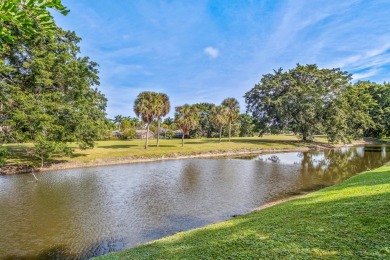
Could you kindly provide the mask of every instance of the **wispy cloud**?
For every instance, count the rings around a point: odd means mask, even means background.
[[[210,57],[211,58],[217,58],[219,55],[219,50],[216,48],[209,46],[210,47],[206,47],[204,50],[204,53]]]

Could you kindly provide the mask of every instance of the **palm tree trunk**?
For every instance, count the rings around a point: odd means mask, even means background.
[[[231,121],[229,121],[229,136],[228,140],[230,143],[231,139]]]
[[[160,118],[158,118],[157,122],[158,120],[157,133],[157,142],[156,146],[159,147],[159,141],[160,127]]]
[[[222,128],[222,126],[220,126],[219,139],[220,144],[221,142]]]
[[[148,143],[149,133],[149,128],[150,124],[147,124],[146,140],[145,145],[145,149],[149,148],[148,147]]]
[[[182,147],[184,147],[184,130],[182,133]]]

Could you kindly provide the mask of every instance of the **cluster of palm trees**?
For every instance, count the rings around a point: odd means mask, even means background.
[[[146,136],[145,149],[148,149],[149,137],[149,133],[150,125],[157,119],[157,148],[159,145],[159,139],[161,119],[169,113],[171,107],[169,98],[166,94],[147,91],[140,93],[135,100],[134,105],[134,112],[142,121],[146,126]],[[219,141],[221,142],[222,127],[228,124],[229,126],[229,143],[231,138],[231,124],[239,117],[239,102],[234,98],[227,98],[222,102],[220,106],[215,107],[212,112],[212,120],[220,129],[220,134]],[[184,105],[175,107],[175,117],[174,121],[176,125],[182,132],[182,148],[184,145],[184,136],[189,135],[190,131],[196,128],[199,121],[199,114],[195,105],[184,104]]]
[[[147,91],[140,93],[137,97],[134,103],[134,111],[137,116],[141,118],[142,122],[146,124],[146,136],[145,149],[149,148],[148,147],[149,131],[151,123],[156,120],[158,121],[157,134],[157,148],[159,145],[159,139],[161,118],[168,114],[170,110],[170,103],[169,98],[166,94]]]

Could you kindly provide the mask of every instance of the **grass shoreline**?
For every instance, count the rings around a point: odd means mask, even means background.
[[[89,150],[76,150],[75,154],[70,157],[55,158],[55,160],[40,170],[45,171],[90,167],[135,163],[177,159],[195,158],[216,157],[256,154],[279,152],[298,151],[303,151],[335,148],[341,145],[331,145],[326,142],[324,138],[318,138],[317,142],[311,143],[307,143],[299,142],[296,136],[290,135],[271,136],[247,138],[233,138],[231,142],[224,142],[220,143],[215,139],[188,139],[183,149],[178,140],[160,140],[161,146],[157,148],[153,144],[147,149],[143,148],[144,140],[116,141],[101,141],[97,142],[97,147]],[[26,166],[21,167],[16,165],[28,165],[27,159],[20,155],[14,157],[9,164],[4,167],[0,167],[0,174],[30,173],[32,167]],[[30,144],[22,145],[9,145],[10,149],[16,151],[20,154],[26,153],[26,150],[30,148]],[[352,145],[367,144],[372,142],[360,141]]]
[[[377,169],[359,174],[341,183],[295,198],[267,207],[262,206],[260,211],[256,211],[221,222],[204,227],[182,232],[124,251],[112,253],[97,259],[211,259],[217,258],[226,259],[288,258],[293,256],[297,259],[317,258],[344,259],[368,258],[383,259],[390,258],[390,220],[388,216],[390,209],[390,163]]]

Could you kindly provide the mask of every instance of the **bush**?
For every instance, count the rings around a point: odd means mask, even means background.
[[[5,147],[0,147],[0,166],[3,166],[5,164],[6,160],[9,155],[8,149]]]

